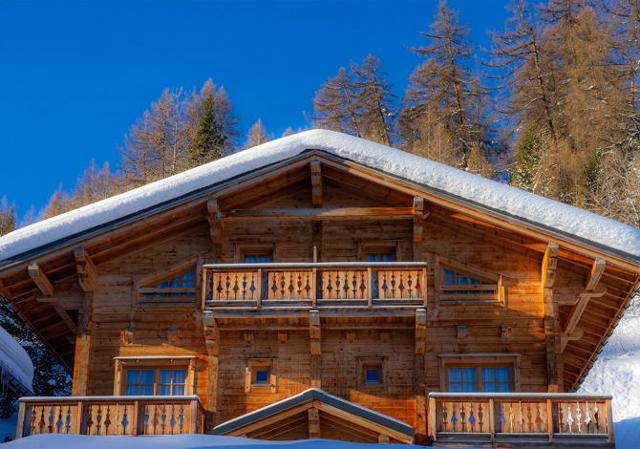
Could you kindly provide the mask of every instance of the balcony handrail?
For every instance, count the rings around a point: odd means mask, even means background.
[[[612,395],[606,395],[584,394],[578,393],[557,393],[553,392],[547,393],[543,392],[539,393],[535,392],[508,392],[502,393],[494,392],[431,392],[427,394],[429,398],[440,399],[548,399],[569,400],[573,399],[588,400],[612,400]]]
[[[161,402],[165,401],[190,401],[195,400],[201,403],[199,396],[195,395],[110,395],[103,395],[99,396],[30,396],[18,398],[20,402],[30,403],[35,402],[77,402],[81,401],[85,402],[94,401],[104,401],[115,402],[120,401],[124,402],[131,401],[157,401]]]
[[[203,269],[218,269],[222,270],[231,269],[258,269],[273,268],[277,269],[290,268],[333,268],[350,267],[375,268],[388,267],[392,268],[397,267],[418,267],[423,268],[429,265],[425,262],[407,261],[409,262],[291,262],[293,263],[279,262],[251,263],[237,263],[203,264]]]

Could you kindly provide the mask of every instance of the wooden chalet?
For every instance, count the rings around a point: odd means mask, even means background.
[[[562,447],[613,446],[611,397],[574,394],[639,286],[640,230],[389,148],[339,133],[315,130],[267,143],[127,193],[21,229],[0,239],[0,291],[74,375],[72,397],[22,398],[17,438],[40,433],[75,433],[95,435],[163,435],[179,433],[210,433],[268,439],[328,438],[352,441],[459,445]]]

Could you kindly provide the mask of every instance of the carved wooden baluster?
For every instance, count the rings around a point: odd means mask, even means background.
[[[514,421],[513,404],[511,403],[509,403],[509,414],[510,428],[510,432],[514,433]]]
[[[62,406],[58,406],[58,413],[56,414],[57,418],[55,424],[55,432],[58,433],[62,433],[62,428],[64,424],[62,413]]]
[[[464,401],[459,404],[460,412],[460,420],[462,433],[466,431],[466,423],[465,418],[466,416],[465,405]]]
[[[500,403],[498,407],[499,409],[499,414],[498,421],[500,426],[500,430],[505,433],[505,425],[506,421],[505,412],[505,407],[506,407],[504,403]],[[492,409],[488,412],[493,413]]]
[[[595,425],[596,431],[600,432],[603,426],[602,425],[600,418],[599,408],[597,402],[594,402],[594,407],[593,414]]]
[[[391,290],[390,289],[391,296],[390,294],[391,299],[395,299],[396,297],[396,290],[397,292],[396,283],[397,283],[396,278],[395,272],[391,271],[390,276],[391,282],[390,280]]]
[[[248,287],[247,289],[248,283],[247,272],[244,272],[240,274],[240,295],[242,300],[244,301],[248,299],[247,297]]]
[[[166,432],[167,416],[166,403],[162,403],[161,414],[161,433],[163,436]]]
[[[184,433],[184,405],[181,405],[179,411],[179,416],[178,420],[179,424],[179,433],[182,434]],[[195,431],[195,429],[192,429],[192,431]]]
[[[145,405],[144,407],[143,426],[143,433],[145,434],[149,434],[150,420],[150,412],[149,405]]]
[[[448,429],[448,407],[446,402],[442,402],[442,426],[443,426],[441,430],[446,433]]]
[[[576,401],[576,414],[575,412],[577,431],[579,433],[581,433],[582,425],[582,412],[580,404]]]
[[[122,420],[121,418],[120,422],[122,429],[122,435],[126,435],[127,434],[128,420],[128,405],[125,405],[123,411]]]
[[[379,295],[380,299],[387,299],[388,286],[387,281],[387,272],[383,270],[379,271],[378,285]]]
[[[588,401],[586,401],[585,404],[585,416],[584,420],[585,424],[585,430],[588,434],[593,432],[593,426],[591,425],[592,421],[591,414],[590,406]]]
[[[70,431],[72,415],[71,409],[71,405],[68,405],[65,420],[65,432],[67,435]]]
[[[469,428],[470,432],[474,432],[474,428],[475,426],[476,420],[473,408],[473,401],[470,401],[468,418]]]
[[[566,412],[567,410],[566,417],[566,421],[568,429],[568,432],[571,433],[573,429],[572,428],[574,421],[574,420],[571,408],[571,405],[568,401],[566,404]]]
[[[47,422],[46,427],[48,433],[53,433],[53,431],[54,425],[53,427],[54,419],[54,407],[55,406],[52,405],[48,406],[48,410],[46,422]]]
[[[456,414],[456,403],[454,402],[452,402],[452,413],[451,418],[452,430],[454,433],[457,429],[457,426],[458,418]]]
[[[279,299],[283,299],[285,297],[286,285],[285,276],[286,272],[282,272],[280,273],[279,274],[279,293]]]
[[[168,420],[169,424],[169,433],[173,435],[174,433],[176,423],[175,412],[175,403],[174,405],[173,403],[169,405],[170,409],[170,415]]]
[[[414,282],[413,273],[414,272],[411,271],[407,272],[406,289],[407,290],[405,298],[415,298],[416,296],[414,290]]]
[[[484,432],[484,414],[483,405],[481,401],[478,405],[478,420],[479,432]]]
[[[405,288],[404,279],[404,272],[400,270],[399,274],[398,289],[397,297],[396,295],[395,299],[401,299],[405,297],[405,293],[404,292]]]
[[[539,432],[543,432],[544,431],[543,427],[543,423],[545,422],[542,417],[542,413],[541,404],[539,401],[536,406],[536,412],[534,420],[535,425],[535,429]]]
[[[110,406],[108,404],[106,410],[106,415],[104,423],[104,427],[105,435],[109,435],[109,428],[112,423],[110,414],[111,412]]]

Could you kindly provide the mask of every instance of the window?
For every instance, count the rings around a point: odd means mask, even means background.
[[[255,358],[248,360],[245,375],[245,391],[248,392],[254,390],[261,392],[277,392],[277,360],[274,358]]]
[[[378,385],[382,384],[382,370],[380,366],[365,366],[365,376],[364,383],[367,385]]]
[[[185,389],[187,370],[186,368],[174,369],[150,368],[127,368],[125,379],[125,395],[159,395],[163,396],[174,395],[185,395]]]
[[[363,357],[358,359],[358,370],[359,384],[363,387],[369,388],[384,387],[385,382],[384,365],[384,358],[380,357]]]
[[[269,263],[274,261],[274,244],[260,244],[256,245],[236,245],[236,262],[241,263]]]
[[[448,391],[455,392],[508,392],[513,391],[512,368],[509,366],[449,366],[447,369],[447,375]]]
[[[191,303],[195,302],[197,278],[197,259],[192,259],[185,262],[169,268],[149,275],[137,280],[134,284],[138,297],[138,302],[146,304],[162,304]]]
[[[502,276],[498,274],[480,272],[476,269],[459,267],[447,264],[441,266],[440,285],[440,298],[444,301],[496,301],[502,299]]]
[[[175,358],[157,357],[115,357],[115,372],[114,395],[124,394],[128,396],[140,395],[178,396],[195,394],[193,390],[195,374],[195,356],[176,356]]]
[[[393,241],[374,241],[372,242],[360,242],[358,250],[359,252],[359,259],[369,262],[393,262],[398,259],[397,254],[398,251],[397,246],[397,242]]]

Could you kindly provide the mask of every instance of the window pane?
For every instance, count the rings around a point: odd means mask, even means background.
[[[379,369],[373,368],[371,369],[366,369],[366,374],[365,383],[368,384],[380,384],[381,382],[381,373]]]
[[[390,262],[395,261],[395,255],[390,253],[368,253],[365,258],[366,258],[366,261],[373,262]]]
[[[470,382],[475,384],[476,382],[476,376],[477,370],[474,368],[464,368],[463,376],[464,382]]]
[[[125,389],[125,395],[129,396],[134,395],[138,395],[138,387],[133,385],[127,385]]]
[[[477,390],[477,385],[474,383],[466,383],[462,384],[464,385],[463,391],[466,392],[476,392]]]
[[[174,385],[172,394],[175,395],[184,395],[184,386],[182,385]]]
[[[159,383],[162,384],[170,384],[172,379],[172,370],[160,370],[159,373]]]
[[[462,380],[462,369],[458,368],[449,368],[449,383],[457,382],[461,382]]]
[[[139,387],[139,393],[137,394],[144,395],[153,395],[153,385],[144,385]]]
[[[499,382],[509,382],[510,380],[510,369],[507,367],[496,368],[496,381]]]
[[[256,370],[256,384],[267,384],[269,380],[269,371],[267,370]]]
[[[164,396],[171,395],[171,385],[165,384],[163,385],[159,385],[158,388],[158,395]]]
[[[496,370],[493,368],[482,368],[482,381],[485,382],[494,382],[496,378]]]
[[[495,385],[495,391],[500,392],[509,392],[511,391],[510,384],[508,383],[499,383]]]
[[[495,386],[495,384],[491,383],[483,383],[482,390],[484,392],[494,392],[496,391]]]
[[[273,257],[269,254],[248,254],[244,256],[244,262],[247,263],[269,263],[273,261]]]
[[[143,369],[145,370],[141,370],[141,378],[140,383],[143,384],[153,384],[154,382],[154,371],[149,369]]]
[[[458,383],[450,383],[449,386],[449,391],[452,392],[462,392],[462,384]]]
[[[138,384],[139,380],[140,370],[133,370],[129,369],[126,373],[126,384]]]
[[[181,384],[185,383],[186,377],[186,370],[182,369],[178,370],[174,370],[173,374],[174,376],[174,383]]]

